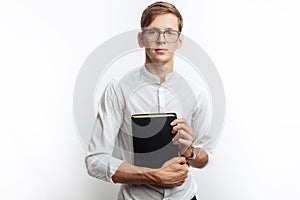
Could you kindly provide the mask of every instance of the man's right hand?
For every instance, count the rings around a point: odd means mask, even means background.
[[[172,187],[179,186],[183,184],[188,175],[189,168],[184,157],[176,157],[171,159],[163,164],[161,168],[157,169],[153,169],[144,167],[135,166],[129,163],[125,162],[121,164],[116,172],[112,177],[113,182],[117,183],[130,184],[151,184],[166,187]]]
[[[158,185],[166,187],[170,187],[179,186],[183,184],[188,175],[189,168],[184,157],[176,157],[164,163],[161,168],[153,172],[153,174],[155,178],[156,185]]]

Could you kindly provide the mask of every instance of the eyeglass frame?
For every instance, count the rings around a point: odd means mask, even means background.
[[[177,42],[181,34],[181,33],[182,32],[171,29],[162,30],[153,28],[151,29],[142,29],[142,34],[144,37],[145,32],[150,31],[157,31],[159,34],[156,40],[152,41],[147,40],[150,42],[155,42],[159,39],[161,34],[163,34],[163,36],[166,42],[167,41],[169,43],[173,43]],[[177,33],[177,37],[176,41],[172,42],[170,42],[166,39],[165,34],[165,33],[169,31],[175,32]]]

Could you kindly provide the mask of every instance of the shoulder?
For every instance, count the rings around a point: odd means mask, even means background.
[[[106,86],[105,91],[108,94],[114,94],[119,97],[128,95],[139,83],[141,75],[140,77],[141,70],[139,69],[142,67],[137,67],[124,74],[117,76],[111,79]]]
[[[209,93],[209,89],[204,79],[201,77],[200,76],[196,78],[194,77],[187,76],[186,74],[182,74],[178,72],[175,71],[177,80],[180,83],[181,87],[182,87],[187,89],[188,88],[193,91],[194,96],[198,97],[202,95],[208,95]]]
[[[119,86],[130,83],[134,82],[139,80],[141,75],[140,72],[141,74],[141,67],[136,67],[130,70],[130,71],[126,73],[113,78],[111,82],[111,84],[116,85],[114,86]]]

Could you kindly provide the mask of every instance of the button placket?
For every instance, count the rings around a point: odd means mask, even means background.
[[[158,90],[158,98],[159,106],[158,104],[159,110],[160,113],[165,112],[165,90],[163,86],[160,86]]]

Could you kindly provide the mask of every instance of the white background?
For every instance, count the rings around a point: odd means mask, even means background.
[[[72,110],[74,84],[81,66],[89,54],[100,44],[111,37],[125,31],[139,28],[139,19],[143,10],[151,1],[130,0],[122,1],[99,1],[94,0],[78,1],[39,0],[17,1],[12,0],[0,2],[0,131],[1,135],[0,144],[0,199],[9,200],[25,199],[38,200],[86,200],[113,199],[119,187],[89,177],[86,172],[84,162],[85,151],[76,132]],[[198,198],[204,200],[227,200],[300,199],[299,185],[300,175],[299,146],[300,122],[299,66],[300,40],[300,3],[296,0],[222,0],[182,1],[172,1],[181,12],[184,18],[184,33],[201,45],[213,60],[219,72],[224,84],[227,102],[226,121],[222,136],[216,148],[213,163],[205,169],[195,171],[199,187]]]

